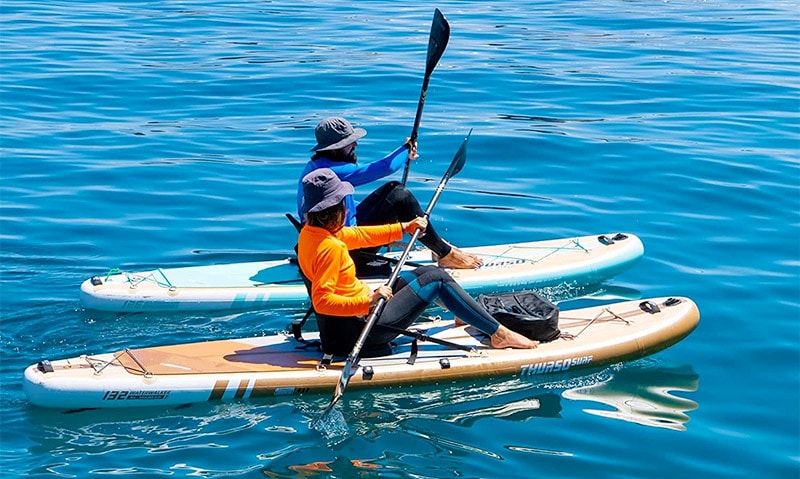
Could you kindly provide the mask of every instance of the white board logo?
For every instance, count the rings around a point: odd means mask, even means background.
[[[533,364],[523,365],[520,371],[520,376],[527,376],[557,372],[561,372],[566,371],[575,366],[583,366],[591,363],[593,359],[593,356],[574,357],[561,360],[542,362]]]
[[[517,258],[503,258],[499,259],[493,260],[485,264],[478,268],[482,270],[486,269],[495,268],[510,268],[527,262],[527,259]]]
[[[135,391],[117,390],[109,390],[111,391],[106,391],[101,400],[160,400],[165,399],[169,396],[170,392],[169,390],[156,390],[152,391],[144,390]]]

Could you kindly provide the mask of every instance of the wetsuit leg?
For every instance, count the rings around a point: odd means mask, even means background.
[[[404,272],[399,279],[392,298],[387,301],[382,314],[378,319],[378,324],[385,324],[404,329],[409,327],[436,298],[441,299],[446,308],[470,325],[489,335],[495,334],[500,324],[469,295],[463,289],[445,270],[432,266],[423,266],[411,271]],[[375,327],[370,334],[367,343],[374,344],[389,342],[396,337],[396,333]]]
[[[356,218],[359,225],[377,225],[398,222],[406,222],[418,217],[424,216],[424,211],[411,191],[396,181],[390,181],[374,191],[357,206]],[[440,237],[433,226],[429,223],[426,233],[419,239],[423,244],[440,257],[443,257],[450,253],[451,246]]]
[[[405,289],[409,289],[415,292],[421,299],[429,304],[437,298],[441,300],[445,307],[465,322],[489,335],[494,334],[499,327],[499,323],[469,295],[463,289],[445,270],[432,266],[422,266],[410,272],[416,278],[408,280],[408,284]]]

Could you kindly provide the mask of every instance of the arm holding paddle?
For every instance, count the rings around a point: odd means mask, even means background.
[[[393,293],[391,287],[387,284],[379,286],[376,290],[373,291],[372,295],[370,312],[372,312],[375,307],[382,296],[385,300],[391,299]],[[427,227],[428,222],[425,217],[418,217],[409,222],[401,224],[401,227],[404,232],[413,234],[418,228],[424,235],[424,231]]]
[[[409,150],[407,157],[408,162],[413,161],[417,159],[419,155],[418,154],[417,141],[415,140],[412,141],[409,137],[403,145]]]

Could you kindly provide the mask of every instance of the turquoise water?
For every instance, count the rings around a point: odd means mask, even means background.
[[[292,250],[294,231],[283,215],[293,209],[295,180],[313,144],[313,127],[323,116],[344,115],[370,132],[358,149],[363,160],[388,152],[410,133],[420,89],[433,4],[418,2],[150,2],[4,1],[0,7],[2,62],[0,91],[2,314],[0,459],[4,477],[294,477],[304,474],[313,477],[798,477],[800,470],[800,143],[798,60],[800,9],[794,1],[515,1],[438,3],[453,28],[449,46],[430,82],[420,136],[420,158],[412,167],[409,185],[426,202],[467,130],[473,129],[466,168],[449,183],[432,216],[446,238],[461,246],[621,231],[636,233],[646,243],[645,259],[607,284],[640,290],[644,296],[687,295],[698,303],[702,316],[698,329],[684,341],[647,359],[543,381],[525,378],[377,391],[348,391],[342,402],[343,429],[328,437],[308,427],[331,399],[325,395],[194,405],[182,408],[64,413],[29,406],[20,387],[23,368],[37,360],[148,345],[273,333],[285,326],[287,312],[114,315],[82,310],[77,299],[80,281],[115,267],[142,268],[283,257]]]

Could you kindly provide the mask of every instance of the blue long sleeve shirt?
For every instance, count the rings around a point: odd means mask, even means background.
[[[303,193],[302,178],[309,173],[320,168],[328,168],[335,172],[340,180],[350,182],[354,188],[383,178],[397,171],[404,166],[408,158],[408,151],[405,146],[401,146],[387,156],[374,162],[364,164],[335,161],[321,156],[315,160],[310,160],[306,165],[298,181],[297,206],[297,212],[301,222],[305,221],[302,212]],[[348,195],[345,199],[347,213],[346,226],[357,226],[356,209],[357,203],[352,195]]]

